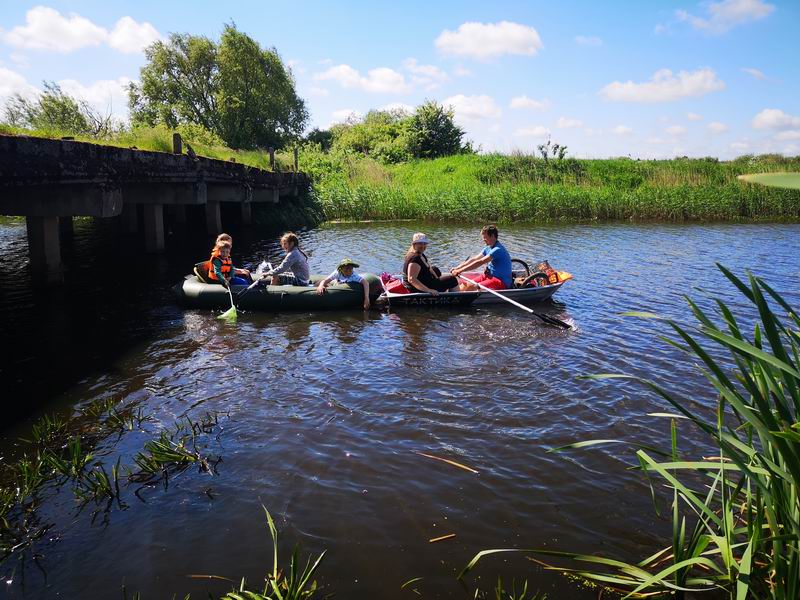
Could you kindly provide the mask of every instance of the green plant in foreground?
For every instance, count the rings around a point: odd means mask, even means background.
[[[681,414],[672,415],[670,452],[662,453],[641,447],[635,454],[645,475],[661,478],[672,491],[672,545],[635,564],[600,557],[544,550],[496,549],[479,552],[458,576],[462,577],[486,555],[502,552],[523,552],[566,558],[591,565],[584,569],[552,568],[597,581],[627,593],[629,597],[643,597],[661,593],[681,598],[688,592],[719,590],[738,600],[750,597],[792,600],[800,597],[800,498],[800,318],[793,308],[764,281],[750,273],[747,284],[719,264],[721,270],[758,312],[758,321],[750,338],[746,335],[730,308],[717,298],[717,313],[723,324],[717,325],[693,300],[686,298],[699,326],[692,332],[672,321],[667,321],[679,338],[667,341],[698,363],[718,401],[714,415],[705,415],[686,400],[674,396],[653,381],[622,375],[596,375],[596,379],[625,378],[637,380],[660,396]],[[678,454],[676,419],[689,420],[719,448],[717,457],[682,461]],[[557,451],[612,443],[616,440],[591,440],[553,449]],[[778,316],[768,302],[768,298],[787,314],[786,320]],[[650,313],[630,313],[634,316],[654,318]],[[728,362],[716,357],[726,352]]]

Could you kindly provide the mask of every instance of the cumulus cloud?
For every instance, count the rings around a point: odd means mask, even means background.
[[[703,68],[692,72],[684,71],[674,74],[670,69],[662,69],[654,73],[650,81],[643,83],[636,83],[632,81],[622,82],[616,81],[609,84],[600,90],[599,94],[609,101],[650,103],[676,101],[683,98],[700,96],[724,89],[725,85],[710,68]]]
[[[583,125],[582,121],[573,118],[561,117],[556,121],[556,127],[561,129],[572,128],[577,128]]]
[[[83,84],[73,79],[64,79],[57,82],[63,91],[71,96],[85,100],[102,115],[109,114],[118,117],[124,117],[127,113],[127,104],[128,98],[127,89],[132,80],[127,77],[120,77],[114,80],[100,80],[88,85]]]
[[[348,108],[336,110],[331,113],[332,119],[332,123],[341,123],[352,119],[354,120],[361,119],[363,115],[358,111]]]
[[[737,142],[733,142],[730,144],[730,148],[734,150],[740,151],[747,150],[749,147],[749,143],[744,141],[741,141]]]
[[[448,75],[441,69],[434,65],[420,65],[415,58],[409,58],[403,61],[403,66],[411,75],[411,79],[414,84],[421,85],[427,90],[431,90],[439,87],[449,79]]]
[[[787,131],[782,131],[776,134],[775,137],[776,140],[784,141],[791,140],[800,140],[800,130],[785,130]]]
[[[402,111],[410,114],[415,112],[415,107],[409,104],[400,102],[392,102],[381,107],[379,110],[384,111]]]
[[[517,129],[514,133],[515,136],[520,137],[529,137],[542,138],[546,137],[550,135],[550,130],[545,127],[541,126],[533,126],[535,127]]]
[[[756,79],[761,80],[766,80],[767,78],[765,74],[761,71],[757,69],[753,68],[741,68],[741,72],[742,71],[750,75]]]
[[[687,128],[679,125],[675,125],[667,128],[665,130],[666,133],[671,136],[681,136],[687,133]]]
[[[603,134],[603,130],[601,129],[589,128],[584,128],[583,133],[588,136],[591,137],[599,136]]]
[[[707,128],[711,133],[718,134],[723,133],[728,131],[729,129],[728,125],[717,121],[713,121],[708,124]]]
[[[468,22],[461,24],[456,31],[444,30],[435,41],[435,45],[439,51],[446,55],[471,57],[480,60],[486,60],[507,54],[516,55],[535,55],[543,46],[541,39],[537,31],[532,27],[507,21],[502,21],[498,23],[490,23]]]
[[[28,83],[26,78],[22,75],[9,69],[0,66],[0,101],[4,101],[15,94],[19,94],[25,97],[34,97],[39,90],[34,86]]]
[[[411,87],[402,74],[389,68],[383,67],[370,70],[366,76],[362,76],[357,70],[346,64],[339,64],[313,76],[317,80],[331,80],[335,81],[345,88],[354,88],[373,93],[410,93]]]
[[[14,47],[28,49],[51,51],[66,53],[85,47],[94,47],[105,44],[116,50],[125,53],[139,52],[146,46],[160,38],[158,31],[148,22],[139,23],[127,15],[119,19],[111,31],[97,25],[88,19],[74,13],[64,16],[56,10],[48,7],[38,6],[27,11],[25,25],[18,25],[2,35],[2,40]]]
[[[574,40],[578,45],[587,46],[601,46],[603,43],[602,39],[596,36],[587,36],[579,35],[574,38]]]
[[[800,117],[790,115],[779,109],[764,109],[753,118],[752,127],[756,129],[785,129],[800,128]]]
[[[525,95],[512,98],[509,105],[513,109],[522,109],[545,110],[550,107],[550,102],[548,99],[538,100],[530,98]]]
[[[703,119],[703,116],[695,113],[690,112],[686,114],[686,118],[690,121],[699,121]]]
[[[502,112],[495,102],[490,96],[482,95],[467,96],[461,94],[444,99],[442,103],[445,106],[450,106],[454,110],[456,118],[463,121],[472,121],[490,118],[496,118],[501,116]]]
[[[723,0],[719,2],[711,2],[705,6],[706,16],[702,17],[696,16],[684,10],[676,10],[676,18],[680,21],[686,22],[695,29],[709,34],[716,35],[724,33],[737,26],[757,21],[766,17],[775,10],[775,5],[765,3],[763,0]]]
[[[627,135],[633,133],[633,128],[623,125],[619,125],[610,130],[616,135]]]

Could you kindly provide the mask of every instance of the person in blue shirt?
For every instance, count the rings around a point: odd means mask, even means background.
[[[498,240],[498,228],[494,225],[487,225],[481,229],[481,235],[486,247],[477,255],[468,259],[450,271],[453,275],[458,276],[466,272],[463,276],[473,281],[468,283],[463,280],[459,287],[463,291],[473,291],[478,289],[477,283],[494,290],[513,288],[512,273],[512,266],[510,254]],[[466,273],[470,270],[485,266],[485,270],[481,273]]]

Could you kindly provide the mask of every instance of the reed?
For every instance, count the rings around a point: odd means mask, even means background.
[[[786,600],[800,597],[800,451],[800,316],[784,299],[763,280],[749,273],[747,283],[720,265],[721,271],[753,307],[759,319],[749,336],[728,305],[716,299],[716,321],[687,296],[687,301],[698,324],[692,331],[673,321],[666,321],[678,337],[667,340],[699,366],[708,383],[709,394],[718,399],[715,412],[703,411],[685,399],[677,397],[653,381],[621,375],[596,375],[594,379],[631,378],[653,391],[678,412],[670,418],[670,446],[667,452],[641,447],[635,452],[639,467],[647,476],[653,498],[658,496],[652,479],[661,479],[671,493],[672,544],[635,564],[609,558],[537,549],[531,550],[498,549],[481,552],[469,563],[460,576],[470,571],[485,556],[501,552],[524,552],[569,559],[588,565],[584,568],[551,567],[602,583],[635,598],[667,593],[679,599],[690,593],[722,590],[728,597],[740,600],[750,597]],[[678,421],[692,425],[718,449],[715,457],[682,457],[678,442]],[[588,448],[612,442],[608,440],[593,440],[568,445],[553,451]],[[637,317],[658,318],[649,313],[631,313]]]

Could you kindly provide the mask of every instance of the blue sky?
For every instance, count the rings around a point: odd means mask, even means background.
[[[351,113],[362,114],[373,108],[414,106],[429,98],[450,105],[470,138],[485,151],[530,151],[548,138],[569,146],[570,154],[584,158],[629,155],[634,157],[713,156],[728,158],[748,153],[775,152],[800,155],[800,3],[795,1],[739,0],[656,2],[427,2],[379,3],[373,2],[139,1],[134,3],[88,1],[4,2],[0,9],[0,101],[14,93],[34,94],[44,80],[58,81],[65,90],[123,118],[126,114],[124,84],[137,78],[144,59],[141,47],[172,32],[187,32],[217,39],[224,23],[232,22],[265,46],[275,47],[294,72],[299,92],[311,111],[311,126],[326,127]]]

